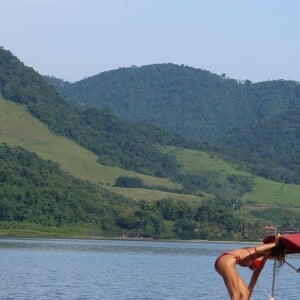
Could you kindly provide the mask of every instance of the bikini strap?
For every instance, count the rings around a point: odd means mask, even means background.
[[[247,250],[253,261],[255,259],[253,255],[253,253],[251,253],[249,249],[252,247],[244,247],[243,249]]]
[[[237,263],[238,262],[240,261],[240,256],[232,253],[225,252],[222,254],[226,255],[230,255],[234,257],[232,258],[235,258]]]

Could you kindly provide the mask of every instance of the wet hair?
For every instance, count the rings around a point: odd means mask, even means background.
[[[278,267],[280,267],[284,264],[285,260],[286,251],[287,251],[286,247],[280,240],[278,244],[278,245],[271,249],[270,257],[276,259],[279,263]]]

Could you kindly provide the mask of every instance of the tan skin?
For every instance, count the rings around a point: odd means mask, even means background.
[[[262,244],[255,247],[251,247],[232,250],[233,251],[228,251],[229,255],[225,255],[217,259],[215,266],[217,271],[223,278],[226,287],[230,296],[230,300],[249,300],[260,273],[262,270],[266,261],[270,256],[271,251],[277,244],[278,239],[279,235],[277,235],[275,243]],[[254,270],[252,275],[248,287],[246,284],[242,278],[241,278],[236,269],[236,263],[243,267],[249,267],[252,263],[253,259],[257,259],[263,262],[261,267]],[[239,256],[239,260],[237,263],[236,257]]]

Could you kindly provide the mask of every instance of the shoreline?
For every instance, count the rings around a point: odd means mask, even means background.
[[[83,237],[77,236],[43,236],[33,235],[23,236],[15,235],[17,236],[9,235],[0,235],[0,241],[3,239],[43,239],[72,240],[70,239],[79,240],[87,240],[120,241],[145,242],[176,243],[205,243],[215,244],[213,243],[226,244],[254,244],[261,243],[261,241],[246,241],[224,240],[203,240],[199,239],[193,240],[188,240],[166,239],[161,239],[139,238],[133,238],[111,237],[105,237],[95,236],[87,237],[81,236]]]

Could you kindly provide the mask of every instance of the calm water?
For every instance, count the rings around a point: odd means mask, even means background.
[[[241,247],[241,245],[233,244],[207,243],[181,243],[137,241],[79,240],[49,239],[0,239],[0,299],[113,299],[198,299],[219,300],[228,299],[222,280],[214,270],[213,264],[219,253],[231,249]],[[275,299],[300,299],[300,274],[285,264],[281,269],[276,278]],[[253,299],[268,299],[272,286],[273,265],[270,261],[263,271],[255,290]],[[300,268],[300,256],[296,255],[288,258],[289,263]],[[238,268],[247,282],[251,271],[245,268]]]

